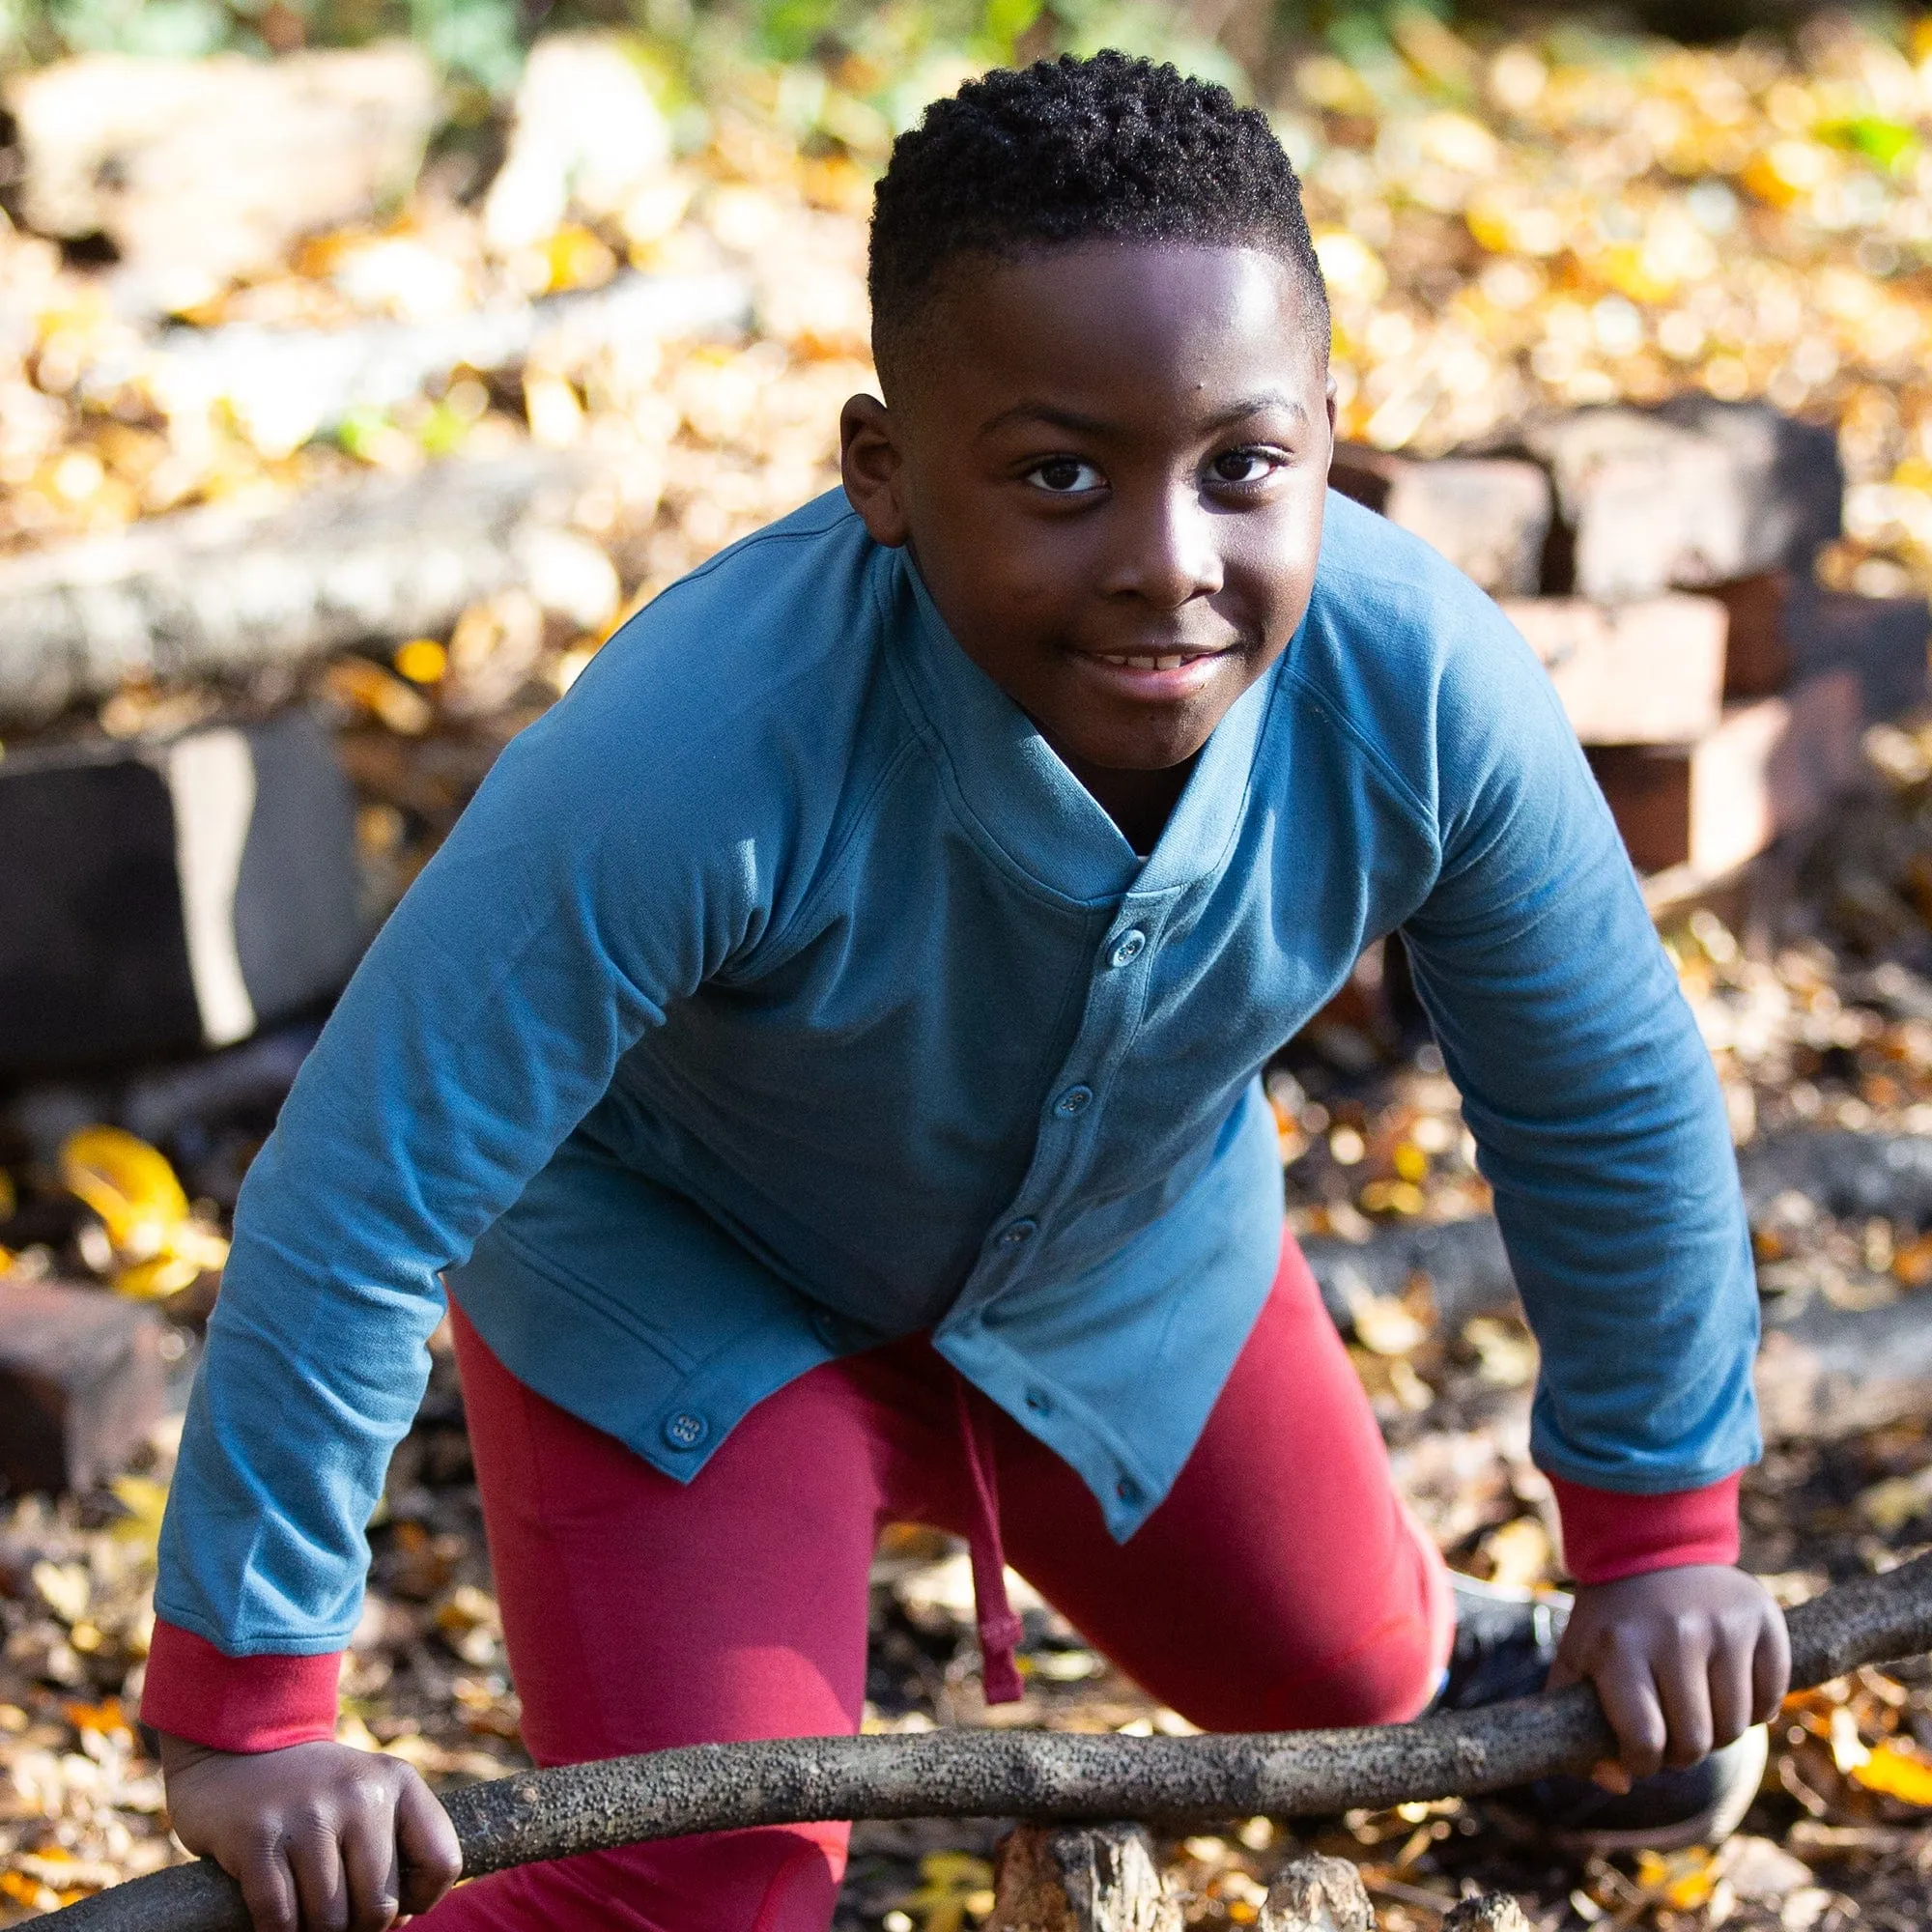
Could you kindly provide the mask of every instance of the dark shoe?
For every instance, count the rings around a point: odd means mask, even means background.
[[[1685,1770],[1666,1770],[1636,1782],[1628,1794],[1611,1794],[1589,1779],[1557,1776],[1490,1796],[1482,1802],[1518,1829],[1572,1853],[1604,1853],[1716,1844],[1735,1830],[1758,1791],[1768,1757],[1768,1736],[1761,1725]],[[1501,1589],[1451,1573],[1458,1625],[1448,1671],[1435,1710],[1468,1710],[1534,1693],[1542,1689],[1566,1625],[1572,1600],[1562,1593]]]

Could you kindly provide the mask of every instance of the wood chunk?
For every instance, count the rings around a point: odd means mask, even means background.
[[[0,1480],[11,1492],[81,1491],[103,1482],[121,1468],[161,1416],[165,1390],[167,1324],[153,1309],[99,1290],[0,1278]]]
[[[13,861],[0,871],[0,1070],[27,1069],[228,1044],[340,987],[362,950],[353,798],[321,724],[303,711],[242,726],[210,725],[162,742],[59,746],[13,753],[0,767],[0,842]]]
[[[1331,486],[1425,540],[1483,588],[1497,596],[1533,595],[1540,585],[1542,555],[1553,513],[1549,480],[1535,463],[1505,457],[1464,457],[1423,461],[1348,443],[1335,449],[1329,478]]]
[[[1727,614],[1723,604],[1713,598],[1675,594],[1606,608],[1577,598],[1509,599],[1501,607],[1546,667],[1579,740],[1588,746],[1672,744],[1699,738],[1720,722],[1726,664]]]
[[[1147,1831],[1136,1824],[1072,1828],[1022,1825],[1002,1843],[997,1856],[996,1904],[986,1932],[1182,1932],[1179,1905],[1165,1891]]]
[[[1375,1915],[1359,1871],[1349,1860],[1323,1855],[1312,1855],[1292,1862],[1274,1879],[1258,1918],[1259,1932],[1374,1932]]]
[[[1650,873],[1682,867],[1702,879],[1719,877],[1763,850],[1775,838],[1806,824],[1858,778],[1862,704],[1858,680],[1850,671],[1838,670],[1806,679],[1786,696],[1727,707],[1720,724],[1693,743],[1672,748],[1618,747],[1592,749],[1589,757],[1635,867]]]
[[[1529,1924],[1518,1901],[1508,1893],[1488,1892],[1463,1899],[1451,1909],[1442,1918],[1440,1932],[1530,1932]]]

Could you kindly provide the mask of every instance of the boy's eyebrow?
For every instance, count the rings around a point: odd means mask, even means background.
[[[1122,425],[1028,398],[987,419],[978,431],[982,438],[1020,420],[1077,433],[1095,436],[1120,433]],[[1200,425],[1210,433],[1273,408],[1308,420],[1309,412],[1305,405],[1285,390],[1271,389],[1237,401]]]

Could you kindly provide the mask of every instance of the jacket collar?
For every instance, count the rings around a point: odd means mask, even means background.
[[[1144,862],[1021,709],[967,656],[946,625],[906,551],[885,552],[890,648],[961,805],[1010,862],[1057,896],[1081,904],[1117,902],[1126,892],[1160,893],[1183,887],[1219,871],[1237,833],[1274,682],[1273,670],[1245,693],[1211,734],[1151,855]]]

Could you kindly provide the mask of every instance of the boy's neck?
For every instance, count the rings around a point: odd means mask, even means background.
[[[1100,767],[1070,756],[1062,749],[1059,755],[1118,827],[1136,854],[1145,857],[1151,853],[1187,781],[1195,761],[1191,757],[1175,766],[1151,770],[1127,770]]]

